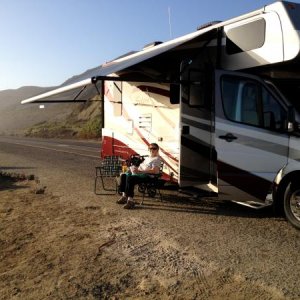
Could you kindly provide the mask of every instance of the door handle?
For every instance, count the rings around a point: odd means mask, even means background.
[[[237,139],[238,138],[231,133],[227,133],[226,135],[222,135],[218,137],[221,139],[223,139],[227,141],[228,142],[232,142],[232,141]]]

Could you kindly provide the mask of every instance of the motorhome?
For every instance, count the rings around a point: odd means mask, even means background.
[[[60,98],[75,101],[85,98],[83,93],[95,87],[101,96],[103,103],[102,155],[119,155],[125,158],[132,153],[146,154],[148,142],[157,142],[161,148],[161,154],[165,160],[164,179],[178,183],[180,190],[200,195],[205,191],[221,199],[231,200],[257,209],[270,205],[284,212],[287,219],[293,226],[300,229],[300,104],[299,96],[300,88],[300,4],[280,0],[254,11],[226,21],[210,23],[187,35],[162,43],[155,43],[140,51],[121,57],[92,70],[69,85],[22,101],[22,103],[43,102],[65,92],[74,91],[74,97]]]

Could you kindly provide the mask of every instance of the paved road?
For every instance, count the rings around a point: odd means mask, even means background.
[[[78,190],[79,194],[84,195],[93,193],[93,184],[95,172],[95,166],[99,165],[100,149],[100,142],[94,141],[83,141],[71,140],[49,139],[27,138],[17,137],[0,137],[0,169],[10,172],[22,172],[26,174],[32,173],[38,177],[41,181],[55,192],[62,188],[65,192],[69,189],[74,191]]]
[[[4,148],[4,144],[17,145],[27,147],[33,147],[31,148],[41,149],[59,152],[79,155],[80,156],[84,156],[94,158],[99,158],[100,148],[100,141],[84,141],[72,140],[50,139],[27,138],[19,137],[0,137],[0,142]]]
[[[284,299],[300,299],[300,289],[299,282],[300,266],[298,259],[300,248],[300,233],[289,225],[283,218],[274,217],[269,209],[257,211],[231,203],[221,202],[213,200],[203,200],[195,203],[190,199],[177,197],[178,195],[164,195],[164,203],[148,199],[144,206],[129,212],[124,210],[115,204],[115,199],[110,196],[96,196],[93,192],[94,168],[98,163],[100,144],[96,142],[88,142],[57,140],[47,140],[6,137],[0,137],[0,170],[15,171],[37,174],[50,192],[60,197],[60,199],[78,207],[95,207],[99,205],[107,212],[112,212],[106,216],[111,218],[113,222],[129,219],[133,222],[136,218],[154,226],[162,232],[162,236],[174,245],[178,254],[187,251],[221,271],[228,273],[235,284],[250,285],[254,288],[263,286],[265,291],[269,291],[272,296],[263,299]],[[136,232],[136,236],[142,240],[146,229],[141,227],[140,232]],[[280,297],[276,298],[277,292]]]

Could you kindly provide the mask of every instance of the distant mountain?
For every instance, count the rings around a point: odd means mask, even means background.
[[[100,66],[93,68],[89,69],[82,73],[78,75],[75,75],[65,81],[61,86],[63,86],[71,84],[85,79],[90,78],[98,74],[101,67],[102,66]]]
[[[29,86],[25,86],[18,89],[12,89],[4,90],[0,91],[0,111],[4,108],[14,105],[13,106],[20,104],[20,99],[30,97],[41,93],[46,92],[56,87],[47,87]]]
[[[44,104],[45,108],[41,109],[39,104],[28,104],[22,105],[21,100],[43,93],[58,87],[25,86],[18,89],[0,90],[0,134],[15,134],[22,135],[29,131],[28,129],[38,124],[45,124],[45,126],[56,123],[63,124],[72,120],[78,123],[78,119],[81,123],[86,117],[88,119],[100,113],[99,102],[92,105],[88,105],[80,103],[76,104],[72,103]],[[75,82],[84,78],[88,78],[90,74],[96,72],[98,68],[94,68],[86,71],[79,75],[74,76],[64,82],[61,86]],[[86,99],[92,98],[92,94],[86,93]],[[66,96],[69,100],[74,98],[70,94]],[[88,113],[84,113],[84,109],[88,109]]]

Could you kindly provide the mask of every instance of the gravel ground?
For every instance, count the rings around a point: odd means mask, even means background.
[[[44,149],[37,150],[0,144],[0,171],[21,172],[38,175],[40,182],[31,181],[9,182],[1,180],[0,192],[0,299],[300,299],[300,288],[299,283],[300,265],[297,259],[300,247],[299,233],[282,218],[274,217],[270,209],[256,211],[230,203],[207,199],[193,200],[173,192],[164,192],[163,202],[147,198],[143,205],[129,211],[116,204],[116,196],[95,195],[93,191],[94,167],[98,160],[62,153],[49,153]],[[43,194],[34,194],[35,189],[46,187]]]

